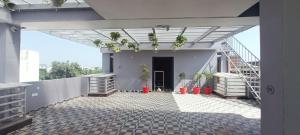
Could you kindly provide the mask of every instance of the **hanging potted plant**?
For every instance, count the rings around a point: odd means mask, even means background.
[[[15,11],[15,7],[16,5],[9,0],[2,0],[5,8],[11,11]]]
[[[134,52],[139,52],[139,48],[135,43],[129,42],[128,43],[127,47],[130,49],[134,50]]]
[[[94,43],[96,47],[101,47],[101,46],[103,42],[99,39],[96,40],[92,43]]]
[[[182,94],[186,94],[187,92],[187,87],[185,87],[185,78],[186,76],[184,72],[183,72],[179,74],[180,82],[183,82],[180,84],[184,84],[180,87],[180,93]]]
[[[173,44],[173,46],[174,50],[175,50],[181,47],[187,42],[187,38],[181,35],[180,35],[176,37],[176,40]]]
[[[144,84],[143,89],[143,93],[149,93],[148,81],[150,77],[150,71],[147,65],[146,64],[142,64],[141,67],[142,71],[141,69],[141,76],[140,77]]]
[[[197,74],[196,72],[195,79],[196,83],[196,87],[193,88],[193,93],[196,94],[200,94],[201,88],[201,80],[202,74],[203,73],[199,72]]]
[[[211,94],[213,90],[211,85],[212,85],[213,74],[210,72],[204,72],[204,74],[206,78],[206,88],[204,90],[205,94],[209,95],[210,94]]]
[[[152,46],[156,52],[157,50],[158,52],[158,45],[159,47],[158,40],[155,33],[149,33],[148,36],[150,42],[152,42]]]
[[[126,39],[122,39],[121,42],[122,47],[123,46],[127,44],[128,42],[128,40]]]
[[[111,31],[110,36],[113,41],[118,41],[118,40],[121,36],[119,32],[112,32]]]
[[[52,1],[52,5],[55,7],[60,7],[68,0],[50,0]]]

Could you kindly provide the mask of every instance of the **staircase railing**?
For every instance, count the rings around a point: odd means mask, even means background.
[[[230,65],[234,67],[234,72],[240,75],[241,78],[246,82],[247,86],[247,88],[251,91],[249,91],[258,102],[260,103],[261,99],[260,94],[260,60],[239,41],[233,37],[228,38],[224,40],[226,41],[222,43],[222,50],[224,54],[227,58],[230,64]]]

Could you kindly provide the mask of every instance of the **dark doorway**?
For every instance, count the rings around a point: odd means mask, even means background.
[[[218,57],[217,60],[217,72],[221,72],[221,65],[222,67],[221,62],[221,57]]]
[[[165,91],[173,91],[174,87],[174,58],[172,57],[153,57],[152,62],[152,77],[152,86],[156,91],[158,87]]]
[[[110,56],[109,65],[110,63],[109,68],[109,72],[112,73],[113,73],[113,53],[110,53]]]

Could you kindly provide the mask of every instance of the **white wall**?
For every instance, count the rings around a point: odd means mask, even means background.
[[[300,118],[300,87],[299,83],[300,71],[299,54],[300,47],[299,43],[300,21],[300,0],[260,0],[261,16],[261,61],[262,103],[262,135],[300,135],[300,130],[299,126]]]
[[[114,72],[117,76],[117,88],[123,90],[141,90],[143,85],[139,77],[141,72],[140,65],[145,63],[149,67],[152,73],[152,57],[174,57],[174,87],[175,89],[179,81],[179,77],[178,76],[180,72],[185,72],[187,79],[193,78],[193,75],[201,69],[213,54],[215,54],[215,50],[191,50],[187,51],[175,51],[177,52],[169,51],[159,51],[157,54],[152,51],[142,51],[138,53],[131,51],[123,51],[114,55]],[[152,79],[148,79],[151,87],[152,85]],[[150,73],[151,78],[153,77]]]
[[[20,55],[20,82],[38,81],[39,79],[39,53],[34,51],[28,50],[21,50]]]

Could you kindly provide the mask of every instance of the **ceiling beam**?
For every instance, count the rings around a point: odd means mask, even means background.
[[[192,42],[194,43],[198,42],[205,38],[213,32],[219,28],[221,27],[213,27],[210,29],[198,38]]]
[[[185,26],[179,36],[182,36],[186,30],[188,28],[186,27]]]
[[[213,41],[213,43],[215,43],[222,40],[235,35],[239,33],[247,30],[255,26],[245,26],[247,27],[243,27],[238,30],[235,31],[225,35]]]
[[[139,45],[139,41],[138,43],[137,40],[132,37],[125,29],[122,29],[123,32],[129,37],[138,45]]]

